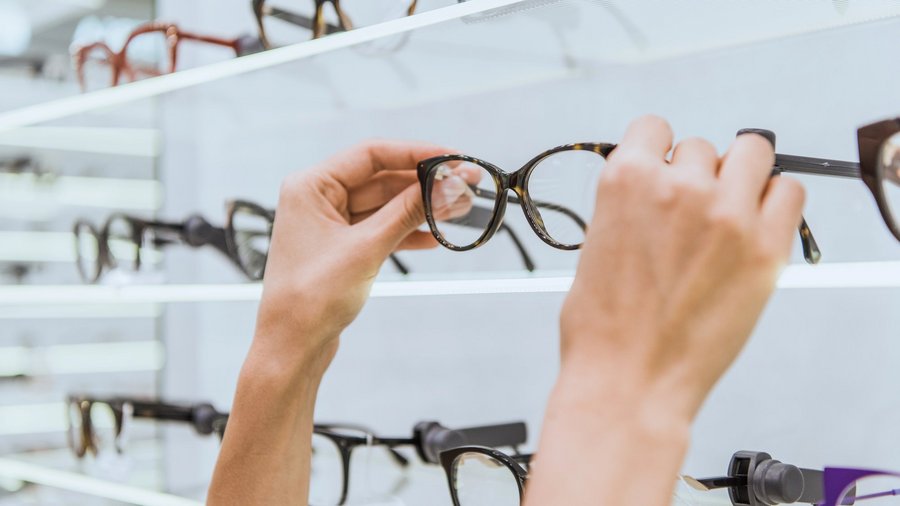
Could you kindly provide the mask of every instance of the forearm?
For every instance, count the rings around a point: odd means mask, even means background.
[[[580,374],[572,370],[562,372],[548,404],[539,449],[533,465],[524,506],[539,506],[561,504],[572,506],[617,505],[666,506],[670,504],[678,473],[688,444],[690,420],[670,400],[649,392],[638,382],[631,382],[628,374],[618,375],[610,368],[600,375],[596,364],[590,373]]]
[[[209,492],[208,505],[238,504],[307,505],[308,487],[314,407],[319,384],[333,353],[311,353],[288,360],[254,345],[242,369],[232,410]]]

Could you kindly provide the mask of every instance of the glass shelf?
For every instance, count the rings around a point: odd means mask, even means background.
[[[346,83],[341,87],[360,92],[359,82],[366,82],[364,104],[353,97],[339,107],[391,107],[563,77],[590,70],[594,66],[642,63],[890,18],[900,15],[900,4],[892,0],[861,2],[787,2],[772,0],[738,3],[710,0],[686,3],[661,0],[473,0],[426,11],[413,16],[243,57],[183,70],[176,73],[108,89],[46,101],[0,114],[0,131],[96,111],[242,75],[264,75],[267,82],[289,79],[296,81],[315,74]],[[375,40],[405,37],[403,47],[387,55],[373,55],[364,48]],[[274,69],[287,70],[286,75],[262,70]],[[411,92],[409,82],[416,82]]]
[[[86,305],[177,303],[200,302],[246,302],[259,300],[263,287],[260,283],[218,284],[103,285],[99,286],[70,285],[0,286],[0,307],[14,307],[47,306],[48,311],[53,311],[55,306]],[[375,281],[371,291],[371,298],[532,293],[563,293],[569,291],[574,273],[545,271],[531,275],[510,273],[462,273],[455,275],[418,276],[412,275],[400,280]],[[900,288],[900,261],[855,262],[824,264],[815,266],[793,265],[787,266],[778,281],[778,289],[875,288]]]

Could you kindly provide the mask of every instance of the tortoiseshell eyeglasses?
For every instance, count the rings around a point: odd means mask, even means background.
[[[356,27],[367,26],[411,15],[415,12],[418,0],[252,0],[252,6],[257,22],[260,38],[266,48],[291,44],[317,38],[332,33],[350,30]],[[325,16],[325,6],[330,2],[336,14],[337,24],[327,22]],[[312,31],[311,38],[305,31]]]
[[[244,36],[230,39],[198,34],[181,30],[177,25],[169,23],[151,22],[139,26],[130,33],[119,52],[113,51],[105,42],[96,42],[78,47],[73,50],[72,56],[78,80],[83,91],[90,91],[174,72],[177,67],[179,45],[184,41],[193,41],[230,48],[239,56],[260,51],[262,47],[258,37]]]

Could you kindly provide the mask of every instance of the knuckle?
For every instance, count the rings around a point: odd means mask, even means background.
[[[742,213],[733,209],[723,206],[713,206],[708,211],[706,216],[707,224],[714,233],[727,240],[737,240],[746,236],[749,229],[747,222]]]

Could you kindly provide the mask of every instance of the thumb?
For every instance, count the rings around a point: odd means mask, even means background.
[[[425,220],[423,200],[420,187],[417,183],[411,185],[399,193],[365,221],[361,222],[376,235],[376,246],[383,250],[385,256],[393,252],[402,241],[419,227]]]

